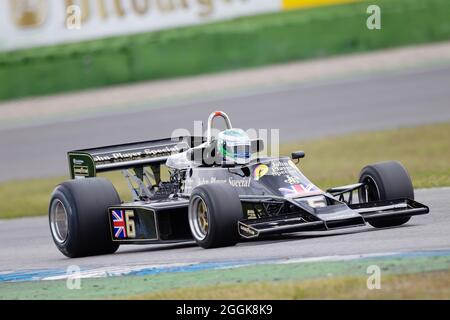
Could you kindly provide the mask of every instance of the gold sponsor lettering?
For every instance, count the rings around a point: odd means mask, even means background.
[[[154,149],[150,148],[145,149],[141,151],[131,152],[116,152],[111,154],[101,155],[97,155],[93,158],[96,163],[109,162],[113,162],[128,161],[136,159],[145,159],[155,157],[168,156],[174,153],[180,152],[180,148],[176,145],[174,146],[167,146],[159,148]]]
[[[125,6],[126,0],[111,0],[111,2],[104,0],[96,0],[95,3],[98,15],[102,20],[106,20],[110,17],[114,15],[118,17],[124,17],[131,13],[142,16],[149,13],[152,7],[158,10],[162,13],[171,13],[181,9],[188,10],[190,6],[188,0],[129,0],[131,5],[129,6]],[[66,11],[67,13],[67,8],[73,5],[78,5],[82,12],[82,22],[88,21],[91,17],[91,8],[90,4],[94,1],[89,2],[89,0],[65,0]],[[208,11],[203,11],[198,14],[202,16],[209,15],[212,11],[212,0],[198,0],[203,10],[206,6]],[[112,13],[109,9],[112,1],[113,8]],[[132,12],[127,12],[128,7],[130,10]]]
[[[152,9],[165,14],[173,13],[180,10],[186,10],[196,6],[199,8],[198,15],[201,17],[209,17],[214,13],[215,7],[215,2],[219,1],[231,5],[236,2],[245,0],[159,0],[110,0],[110,2],[105,0],[97,0],[93,1],[85,0],[65,0],[66,12],[68,7],[74,5],[79,5],[82,12],[82,22],[88,21],[91,17],[91,4],[95,3],[98,15],[102,20],[106,20],[112,16],[124,17],[130,14],[134,14],[142,16],[151,13]],[[112,2],[112,10],[110,10]],[[13,2],[16,0],[9,0]]]
[[[114,5],[116,14],[120,17],[126,16],[125,15],[126,13],[121,2],[121,0],[114,0]]]
[[[245,188],[250,187],[251,179],[252,178],[236,179],[230,177],[228,181],[231,186],[238,188]]]
[[[214,7],[213,0],[198,0],[199,5],[203,8],[199,11],[199,16],[203,17],[207,17],[211,15],[213,13],[214,9]]]
[[[97,0],[97,6],[100,17],[104,20],[106,20],[108,18],[108,14],[105,2],[103,1],[105,0]]]
[[[89,170],[87,166],[74,166],[74,175],[83,176],[88,176],[89,174]]]
[[[132,3],[132,7],[135,13],[139,15],[144,15],[149,11],[150,7],[150,1],[148,0],[132,0],[131,5]]]
[[[246,233],[246,236],[256,236],[258,232],[253,229],[245,225],[241,224],[239,226],[241,231],[244,233]]]
[[[106,20],[109,18],[110,14],[108,10],[107,3],[105,0],[97,0],[97,6],[99,13],[100,17],[104,20]],[[123,5],[121,0],[113,0],[113,6],[115,15],[119,17],[124,17],[126,14],[126,12]]]
[[[155,12],[159,12],[165,14],[171,14],[191,9],[198,10],[197,15],[202,18],[210,17],[215,12],[218,1],[227,5],[231,5],[246,0],[64,0],[64,10],[65,22],[69,18],[70,6],[79,6],[81,14],[80,18],[82,25],[91,19],[98,18],[105,21],[112,17],[124,17],[128,15],[144,16]],[[50,0],[8,0],[12,20],[17,27],[26,28],[35,28],[40,26],[47,20],[50,3]]]
[[[250,219],[256,219],[257,217],[255,211],[253,209],[249,209],[248,211],[247,209],[247,218]]]
[[[48,14],[48,0],[9,0],[9,5],[13,22],[14,22],[17,27],[37,27],[41,25],[46,21]]]
[[[175,5],[173,0],[156,0],[157,6],[161,12],[165,13],[172,12],[176,9]]]

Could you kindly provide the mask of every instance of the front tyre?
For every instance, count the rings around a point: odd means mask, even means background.
[[[114,187],[109,180],[98,178],[89,178],[85,179],[67,181],[57,186],[52,194],[49,207],[49,221],[51,233],[55,244],[60,251],[65,255],[72,258],[113,253],[118,249],[119,245],[113,242],[112,239],[108,215],[108,207],[121,204],[120,199]]]
[[[191,195],[188,212],[190,229],[194,239],[198,245],[204,248],[210,248],[232,246],[236,244],[239,240],[238,227],[237,222],[243,218],[243,212],[240,199],[234,188],[228,184],[224,183],[217,183],[213,184],[208,184],[199,186],[194,189]]]
[[[388,161],[365,166],[360,174],[359,182],[365,183],[365,187],[359,190],[359,196],[360,202],[366,202],[382,200],[391,200],[405,198],[414,200],[414,191],[410,176],[402,164],[395,161]],[[380,228],[390,227],[402,225],[406,223],[410,220],[410,217],[402,217],[398,218],[387,218],[369,222],[373,227]]]

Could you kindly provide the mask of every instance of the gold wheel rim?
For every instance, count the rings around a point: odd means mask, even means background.
[[[209,227],[210,223],[209,218],[209,210],[207,205],[204,199],[199,195],[194,195],[191,199],[188,212],[188,216],[190,228],[193,236],[197,241],[201,241],[205,239],[209,232]]]
[[[199,205],[198,206],[198,220],[201,231],[205,234],[207,234],[208,230],[209,223],[208,222],[207,208],[204,202],[205,201],[200,201]]]

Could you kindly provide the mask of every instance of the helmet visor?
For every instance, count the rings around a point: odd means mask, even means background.
[[[240,159],[246,160],[250,159],[250,145],[246,144],[239,144],[237,145],[228,145],[225,147],[226,151],[226,155],[227,155],[232,158],[237,160]]]

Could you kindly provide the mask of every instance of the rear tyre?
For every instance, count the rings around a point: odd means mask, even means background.
[[[360,174],[359,182],[366,184],[365,188],[359,190],[359,196],[360,202],[365,202],[383,200],[390,200],[404,198],[414,199],[414,191],[410,176],[402,164],[395,161],[388,161],[369,165],[363,168]],[[373,227],[380,228],[390,227],[402,225],[406,223],[410,220],[410,217],[402,217],[398,218],[387,218],[369,222]]]
[[[230,246],[234,245],[239,241],[238,226],[237,222],[243,218],[243,212],[240,199],[234,188],[228,184],[224,183],[217,183],[198,186],[192,191],[188,212],[190,228],[193,236],[198,245],[204,248],[212,248]]]
[[[51,233],[56,246],[65,255],[72,258],[79,257],[114,253],[118,249],[119,245],[113,242],[110,227],[108,215],[108,207],[115,205],[119,205],[121,201],[114,187],[110,181],[102,178],[89,178],[84,179],[68,181],[61,184],[56,187],[51,197],[49,208],[49,221]]]

